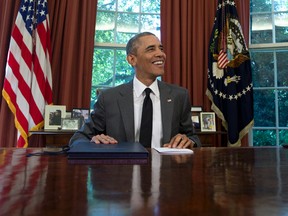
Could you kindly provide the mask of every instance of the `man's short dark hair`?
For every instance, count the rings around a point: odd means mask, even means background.
[[[137,46],[140,38],[146,36],[151,35],[156,36],[156,35],[150,32],[144,32],[137,34],[131,38],[128,42],[126,46],[126,55],[133,54],[135,55],[138,47]]]

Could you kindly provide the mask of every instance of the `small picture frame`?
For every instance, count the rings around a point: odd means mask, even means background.
[[[64,105],[46,105],[45,108],[45,114],[44,125],[44,129],[56,129],[56,130],[60,128],[61,126],[61,119],[66,117],[66,106]]]
[[[79,129],[80,123],[80,118],[62,118],[61,123],[61,130],[70,130],[74,131],[75,129],[75,131]]]
[[[192,123],[195,129],[200,129],[200,114],[198,113],[194,113],[196,114],[192,113],[191,120],[192,118]]]
[[[192,106],[191,109],[192,114],[194,112],[199,112],[199,113],[203,111],[201,106]]]
[[[79,118],[80,120],[80,127],[88,120],[90,113],[90,109],[86,108],[73,108],[71,114],[71,118]]]
[[[200,112],[202,112],[202,107],[200,106],[192,106],[191,109],[192,114],[191,115],[192,123],[195,129],[199,129],[200,131],[200,124],[201,126],[200,117]]]
[[[215,113],[213,112],[201,112],[200,115],[201,127],[201,131],[209,131],[211,132],[216,131],[216,124]]]
[[[66,114],[65,118],[71,118],[72,114],[69,110],[68,113],[66,110]]]

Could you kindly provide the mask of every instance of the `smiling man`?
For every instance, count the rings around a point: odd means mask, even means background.
[[[74,134],[69,143],[74,144],[84,139],[88,139],[95,143],[114,144],[120,142],[139,142],[147,147],[142,138],[145,132],[144,140],[148,138],[149,143],[148,147],[190,148],[196,146],[201,146],[199,139],[194,133],[191,117],[191,106],[187,89],[157,80],[158,77],[164,74],[164,68],[166,57],[160,40],[152,33],[148,32],[144,32],[136,35],[130,39],[126,46],[127,60],[130,65],[134,68],[135,72],[134,79],[130,82],[101,92],[88,121],[83,125],[81,129]],[[149,127],[144,128],[144,133],[140,124],[151,117],[151,122]],[[143,106],[145,100],[149,100],[150,107],[150,111],[144,111],[147,110]],[[146,88],[149,89],[148,99],[146,98]],[[149,116],[149,117],[143,117],[142,111]],[[152,130],[146,135],[148,130]]]

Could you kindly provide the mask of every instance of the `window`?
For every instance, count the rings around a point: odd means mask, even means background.
[[[152,32],[160,38],[160,0],[156,0],[152,1],[148,0],[98,0],[97,10],[95,42],[94,50],[92,79],[91,100],[90,106],[92,109],[97,97],[97,93],[103,89],[113,87],[128,82],[133,78],[134,74],[132,67],[126,62],[126,52],[125,50],[126,44],[131,37],[140,32],[148,31]]]
[[[284,143],[288,143],[288,0],[250,0],[250,51],[252,66],[252,73],[254,88],[254,116],[255,124],[252,131],[253,143],[254,146],[269,146],[280,145]]]

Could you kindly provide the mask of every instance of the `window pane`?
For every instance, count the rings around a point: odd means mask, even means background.
[[[253,12],[271,12],[272,10],[272,0],[250,0],[250,11]]]
[[[142,0],[142,13],[156,13],[160,14],[160,0],[153,0],[155,1],[147,0]]]
[[[116,1],[114,0],[98,0],[97,4],[97,8],[98,12],[100,10],[104,10],[115,11],[116,7]]]
[[[123,13],[119,13],[117,20],[117,30],[118,32],[131,33],[135,33],[139,32],[139,14]],[[119,43],[118,40],[117,42]]]
[[[288,42],[288,13],[277,13],[279,14],[275,14],[275,24],[276,38],[276,42]]]
[[[113,12],[99,12],[97,13],[96,32],[95,36],[96,38],[96,42],[101,43],[112,43],[114,42],[114,38],[115,20],[115,13]]]
[[[114,51],[110,49],[94,49],[93,62],[93,67],[92,82],[92,86],[102,85],[105,86],[113,86],[113,77],[114,57]]]
[[[288,0],[274,0],[274,11],[287,11],[288,9]]]
[[[126,58],[126,51],[124,50],[118,50],[116,53],[116,77],[115,84],[116,86],[128,82],[133,79],[134,73],[131,66],[127,63]]]
[[[275,95],[274,90],[258,90],[254,89],[254,108],[255,112],[254,113],[254,117],[255,127],[274,127],[276,126],[275,119]]]
[[[274,63],[273,52],[268,52],[262,51],[264,52],[251,52],[251,59],[252,71],[253,83],[254,87],[273,87],[274,85]]]
[[[271,14],[257,14],[255,15],[251,15],[251,27],[252,25],[251,34],[251,42],[252,44],[267,43],[271,43],[273,42],[272,37],[272,18]]]
[[[97,87],[93,86],[91,88],[91,94],[90,105],[90,109],[92,109],[94,105],[97,100],[97,98],[96,91]]]
[[[137,33],[125,33],[117,32],[117,37],[116,39],[117,43],[121,44],[125,44],[126,45],[129,39],[135,35]]]
[[[288,51],[285,51],[281,52],[277,52],[276,54],[277,64],[277,68],[278,76],[277,78],[278,82],[278,86],[282,87],[283,86],[288,87],[288,78],[287,74],[288,66]]]
[[[274,130],[253,130],[253,146],[275,146],[276,144],[276,131]]]
[[[288,90],[278,90],[278,97],[279,115],[279,126],[282,127],[288,127],[288,95]]]
[[[282,144],[287,144],[288,142],[288,130],[280,130],[279,133],[279,142],[280,146]]]
[[[160,15],[143,15],[141,18],[141,22],[142,24],[141,28],[141,32],[148,31],[155,33],[156,31],[160,29]]]
[[[118,11],[125,12],[134,12],[139,13],[139,10],[140,0],[128,0],[130,1],[124,0],[118,0]]]

